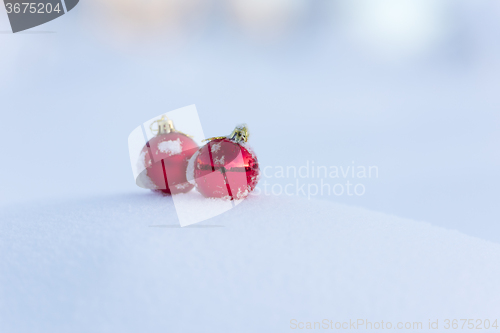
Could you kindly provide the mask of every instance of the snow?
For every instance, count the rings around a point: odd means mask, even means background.
[[[391,31],[397,35],[380,34],[395,21],[385,20],[387,0],[358,34],[359,22],[371,7],[362,7],[366,0],[333,5],[327,13],[323,5],[315,3],[303,30],[289,39],[261,45],[238,34],[231,23],[208,21],[199,25],[205,33],[180,38],[178,43],[155,28],[158,35],[142,34],[140,47],[123,30],[120,37],[108,29],[94,29],[98,20],[115,21],[92,11],[73,11],[72,16],[50,22],[36,31],[2,37],[0,96],[3,104],[0,120],[0,150],[3,157],[0,175],[0,332],[288,332],[291,318],[299,321],[369,319],[373,321],[439,321],[442,330],[445,319],[499,319],[499,245],[449,230],[500,242],[500,12],[495,1],[448,2],[434,5],[427,0],[413,18],[447,5],[443,14],[453,33],[431,47],[434,34],[425,43],[397,43],[400,36],[424,36],[428,27],[436,27],[435,15],[429,16],[431,24],[411,27],[412,20],[399,20],[409,12],[406,4],[399,5],[397,17],[404,29]],[[228,211],[203,223],[180,229],[171,199],[138,189],[133,176],[138,176],[145,166],[139,164],[131,174],[130,159],[135,163],[150,133],[146,131],[159,114],[176,109],[176,129],[199,138],[229,134],[238,122],[248,122],[252,134],[248,144],[255,148],[261,168],[316,166],[376,166],[381,176],[364,180],[366,195],[299,195],[300,184],[317,184],[314,178],[262,178],[269,186],[295,184],[297,197],[251,196],[247,201],[215,204],[201,200],[191,215]],[[137,156],[128,159],[127,138],[134,127]],[[418,45],[421,55],[393,58]],[[200,118],[179,107],[197,103]],[[137,185],[154,187],[145,173],[137,179]],[[412,220],[344,205],[348,204],[411,218]],[[6,15],[0,15],[3,33],[9,30]],[[190,209],[190,201],[180,201],[175,207]],[[361,10],[346,17],[342,11]]]
[[[290,320],[307,321],[365,319],[376,321],[418,321],[439,320],[441,330],[445,319],[470,318],[495,319],[500,309],[500,267],[500,245],[428,224],[327,201],[306,199],[297,197],[252,196],[224,214],[196,225],[180,229],[171,198],[145,191],[134,194],[101,197],[48,205],[12,206],[0,212],[0,332],[286,332],[290,330]]]
[[[212,153],[215,153],[219,151],[221,147],[221,142],[215,142],[217,143],[213,143],[210,145]]]
[[[196,183],[194,177],[195,166],[195,162],[198,156],[199,152],[199,150],[197,150],[189,160],[188,163],[186,170],[186,176],[187,180],[190,184],[195,185]]]
[[[182,144],[179,138],[178,140],[173,140],[163,141],[158,144],[158,150],[164,153],[168,153],[170,157],[171,156],[173,155],[180,154],[182,151]]]
[[[221,156],[220,158],[214,157],[214,164],[224,164],[225,158],[225,156]]]
[[[137,160],[137,164],[136,169],[141,171],[141,172],[146,169],[146,165],[145,160],[146,150],[142,151],[141,152],[138,159]],[[149,163],[150,166],[151,162],[151,160]]]

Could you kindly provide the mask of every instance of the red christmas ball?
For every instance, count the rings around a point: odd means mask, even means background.
[[[159,134],[151,139],[142,150],[141,156],[144,156],[144,164],[146,168],[146,175],[152,183],[152,188],[156,189],[168,194],[187,193],[195,186],[187,181],[186,176],[187,167],[189,160],[197,150],[198,146],[193,139],[182,133],[176,132],[167,133]]]
[[[213,198],[225,198],[231,200],[240,200],[246,198],[254,189],[258,183],[260,172],[258,161],[256,156],[248,145],[241,141],[228,138],[216,138],[201,148],[194,157],[193,172],[197,190],[206,197]]]

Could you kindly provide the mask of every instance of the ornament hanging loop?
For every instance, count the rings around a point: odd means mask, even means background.
[[[229,139],[233,141],[238,143],[241,142],[247,142],[250,134],[249,133],[248,128],[246,124],[241,125],[237,126],[236,127],[233,131],[229,136],[221,137],[214,137],[203,140],[203,142],[208,141],[210,141],[220,139]]]

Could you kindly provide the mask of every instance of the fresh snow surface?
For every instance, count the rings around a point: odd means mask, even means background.
[[[11,206],[0,211],[0,332],[86,332],[233,332],[290,332],[290,319],[307,322],[327,319],[337,321],[364,319],[388,322],[422,321],[425,328],[429,320],[438,320],[442,329],[445,319],[475,318],[494,319],[500,315],[500,245],[427,224],[326,201],[283,197],[253,196],[226,213],[197,225],[180,229],[170,197],[146,192],[139,194],[132,194],[41,206]]]

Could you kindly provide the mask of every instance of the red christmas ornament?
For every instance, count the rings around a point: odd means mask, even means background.
[[[187,167],[189,160],[198,149],[198,145],[186,134],[176,131],[171,120],[164,116],[159,120],[155,121],[151,126],[156,123],[158,124],[158,131],[157,135],[148,141],[141,151],[141,156],[144,156],[144,164],[146,168],[146,175],[151,182],[152,188],[168,194],[187,193],[195,186],[187,181],[186,176]]]
[[[195,154],[193,158],[193,170],[189,171],[195,179],[197,190],[206,197],[213,198],[225,198],[231,200],[240,200],[246,198],[258,183],[260,172],[258,161],[256,156],[251,149],[246,143],[249,134],[246,126],[241,126],[236,128],[229,137],[220,137],[208,139],[210,141]]]

